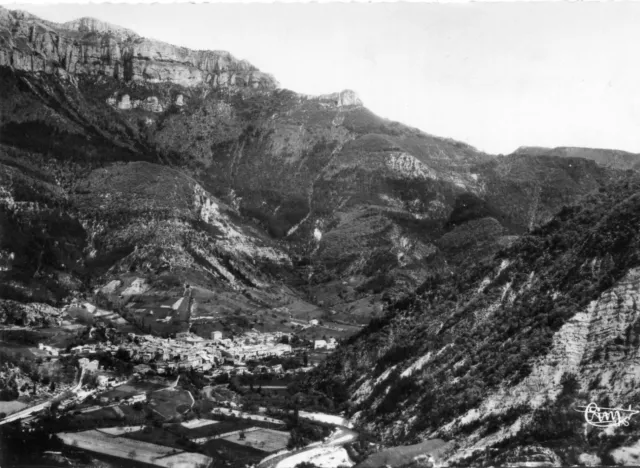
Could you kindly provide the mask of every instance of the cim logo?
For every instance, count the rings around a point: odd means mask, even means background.
[[[579,406],[576,410],[583,413],[587,423],[593,426],[598,427],[625,426],[629,426],[629,421],[633,415],[640,413],[640,411],[632,410],[630,405],[628,409],[618,408],[601,408],[595,403],[591,403],[586,406]]]

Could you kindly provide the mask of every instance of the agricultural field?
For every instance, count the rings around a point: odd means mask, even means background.
[[[14,413],[30,405],[30,404],[16,400],[11,401],[0,401],[0,413],[3,413],[7,415]]]
[[[151,394],[151,398],[148,405],[158,414],[167,420],[182,415],[191,409],[194,404],[194,400],[191,394],[187,390],[171,389],[162,389],[164,390],[155,391]]]
[[[288,307],[290,314],[292,319],[307,322],[312,319],[316,319],[320,320],[326,313],[326,311],[318,306],[300,299],[295,298]]]
[[[144,411],[139,411],[128,405],[117,405],[113,406],[103,407],[95,410],[82,413],[74,412],[69,423],[71,428],[78,429],[91,429],[96,427],[114,424],[119,425],[125,422],[129,425],[144,425],[146,420]]]
[[[193,298],[195,299],[196,305],[193,317],[210,317],[215,318],[235,313],[237,310],[241,310],[245,313],[249,314],[254,313],[259,309],[264,308],[270,301],[268,297],[258,298],[254,298],[237,291],[226,291],[214,292],[200,288],[194,288]]]
[[[243,430],[255,426],[249,422],[241,421],[210,421],[216,424],[211,424],[198,427],[185,427],[185,423],[172,424],[165,427],[167,430],[176,434],[187,437],[188,439],[193,440],[215,437],[220,435],[239,430]]]
[[[430,439],[414,445],[392,447],[370,455],[367,459],[360,463],[358,467],[367,468],[374,468],[387,465],[394,466],[399,466],[407,464],[411,462],[415,456],[427,453],[431,453],[436,457],[439,452],[441,452],[447,443],[440,439]]]
[[[244,446],[221,439],[214,439],[205,443],[202,447],[203,452],[210,457],[216,459],[220,459],[231,462],[233,466],[240,467],[247,465],[255,465],[265,457],[265,452],[252,447]]]
[[[184,306],[174,310],[167,306],[172,306],[182,297],[183,291],[182,287],[158,290],[155,286],[135,296],[126,306],[125,318],[148,332],[159,335],[166,335],[188,330],[185,326],[189,321],[194,325],[190,331],[206,339],[210,338],[212,331],[221,331],[225,333],[239,333],[254,327],[260,331],[269,332],[279,331],[291,332],[291,324],[286,323],[291,316],[307,321],[307,317],[318,318],[326,312],[302,299],[295,293],[286,287],[276,287],[265,290],[246,291],[212,291],[203,287],[192,287],[192,305],[190,313]],[[171,317],[171,321],[164,321],[167,317]]]
[[[23,345],[4,341],[0,341],[0,351],[11,355],[17,357],[23,357],[27,359],[34,359],[37,357],[41,357],[40,350],[36,347],[28,345]]]
[[[208,340],[212,331],[221,331],[225,334],[232,333],[240,333],[251,328],[255,328],[262,332],[281,332],[290,333],[293,329],[290,319],[294,319],[306,322],[311,319],[321,317],[325,311],[299,297],[285,286],[279,289],[264,291],[227,292],[214,293],[197,288],[195,296],[196,308],[190,319],[195,322],[191,331]]]
[[[177,449],[131,439],[127,437],[115,437],[96,430],[90,430],[77,433],[61,433],[57,436],[67,445],[124,459],[129,459],[167,468],[184,464],[184,466],[208,466],[213,460],[209,457],[198,453],[184,452]]]
[[[181,450],[188,449],[189,441],[183,437],[168,430],[162,428],[152,427],[147,427],[137,431],[128,433],[123,436],[129,439],[156,444]]]
[[[272,453],[284,449],[287,445],[290,435],[288,432],[273,430],[274,429],[258,428],[254,427],[245,431],[237,432],[233,433],[221,438],[226,441],[253,448],[263,451],[267,453]]]

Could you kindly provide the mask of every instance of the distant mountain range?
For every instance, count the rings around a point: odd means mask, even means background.
[[[566,341],[558,341],[575,315],[585,313],[585,298],[600,300],[612,286],[623,298],[635,264],[621,255],[634,252],[626,236],[613,256],[607,257],[603,245],[617,246],[619,232],[599,222],[606,214],[626,232],[636,223],[633,191],[639,156],[614,150],[521,148],[507,157],[485,154],[464,143],[438,137],[372,114],[352,90],[314,97],[281,88],[273,77],[223,51],[193,51],[140,37],[134,32],[88,18],[57,25],[29,14],[0,8],[0,295],[9,318],[40,303],[58,307],[73,296],[90,295],[116,280],[128,286],[133,278],[143,279],[140,295],[177,290],[185,282],[225,295],[224,311],[251,312],[299,301],[346,322],[372,323],[324,368],[323,380],[341,379],[353,388],[349,411],[361,411],[358,419],[396,443],[434,435],[467,439],[458,450],[491,447],[513,450],[492,427],[515,423],[534,406],[504,404],[504,412],[487,410],[503,389],[516,388],[549,352]],[[538,407],[551,409],[563,375],[583,368],[562,364],[564,372],[539,374],[554,385]],[[572,351],[556,351],[558,363],[570,357]],[[394,427],[401,408],[410,419]],[[564,298],[559,312],[550,313],[557,297]],[[616,330],[629,324],[608,316]],[[483,407],[481,417],[459,417]],[[540,310],[540,321],[525,309]],[[502,460],[484,452],[482,460]]]
[[[513,154],[536,155],[544,155],[562,157],[578,157],[592,160],[605,167],[621,169],[629,169],[638,170],[640,167],[640,155],[623,151],[615,150],[587,148],[563,147],[554,148],[530,147],[520,147]]]

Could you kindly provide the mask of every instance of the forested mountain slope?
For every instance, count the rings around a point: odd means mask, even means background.
[[[634,444],[640,431],[640,421],[632,418],[629,425],[607,430],[588,426],[576,407],[594,401],[602,406],[636,408],[640,405],[638,354],[640,315],[638,308],[640,284],[640,177],[630,173],[625,179],[605,187],[572,206],[565,207],[551,221],[529,232],[493,257],[450,276],[433,275],[408,299],[391,304],[386,317],[374,321],[324,364],[309,384],[327,389],[327,382],[348,385],[348,411],[358,423],[382,436],[389,443],[401,444],[437,437],[453,441],[445,458],[456,465],[541,460],[553,464],[575,464],[595,459],[604,463],[629,462],[620,448]]]

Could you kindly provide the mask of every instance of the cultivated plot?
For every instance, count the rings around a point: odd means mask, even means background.
[[[286,447],[290,436],[288,432],[280,431],[264,428],[252,428],[245,431],[239,431],[220,438],[240,445],[247,446],[269,453],[276,452]]]

